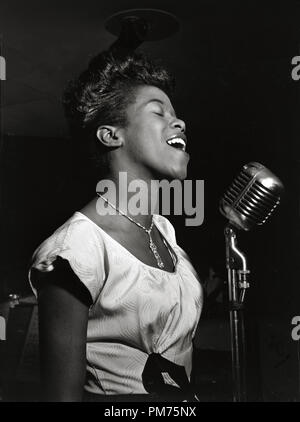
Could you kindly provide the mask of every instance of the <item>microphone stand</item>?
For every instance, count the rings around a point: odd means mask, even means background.
[[[247,398],[246,389],[246,350],[245,337],[244,316],[243,312],[244,304],[245,292],[249,285],[247,279],[250,272],[247,268],[247,263],[246,258],[238,249],[236,235],[233,227],[229,224],[225,229],[226,255],[226,265],[228,277],[229,310],[230,322],[230,335],[231,343],[232,365],[233,393],[233,402],[245,402]]]

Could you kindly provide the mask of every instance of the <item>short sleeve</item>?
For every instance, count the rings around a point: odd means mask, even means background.
[[[36,287],[32,283],[32,267],[42,272],[54,271],[54,262],[58,256],[68,261],[72,270],[88,290],[94,303],[95,303],[101,291],[105,281],[106,275],[105,266],[105,246],[100,231],[95,231],[95,227],[87,221],[82,219],[63,226],[41,244],[33,254],[28,276],[31,287],[35,295],[37,295]]]

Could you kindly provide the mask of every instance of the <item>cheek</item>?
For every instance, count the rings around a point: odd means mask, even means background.
[[[146,118],[140,116],[131,119],[131,123],[126,133],[128,151],[132,157],[139,158],[144,160],[151,159],[153,165],[153,159],[158,160],[163,157],[162,149],[163,147],[162,140],[164,137],[165,125],[166,124],[148,114]]]
[[[145,155],[145,153],[149,154],[149,153],[153,154],[158,152],[158,148],[160,145],[160,140],[159,136],[156,131],[151,128],[140,128],[131,134],[130,141],[130,151],[136,155]]]

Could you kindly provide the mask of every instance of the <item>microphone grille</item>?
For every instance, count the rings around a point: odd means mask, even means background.
[[[263,225],[280,202],[281,193],[283,192],[283,185],[281,181],[265,167],[259,163],[252,162],[242,167],[243,168],[225,193],[220,202],[220,211],[226,217],[236,226],[245,230],[250,230],[254,225]]]

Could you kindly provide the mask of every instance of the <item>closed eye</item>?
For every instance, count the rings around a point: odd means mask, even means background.
[[[162,113],[158,112],[154,112],[154,114],[158,115],[163,117],[165,115]]]

